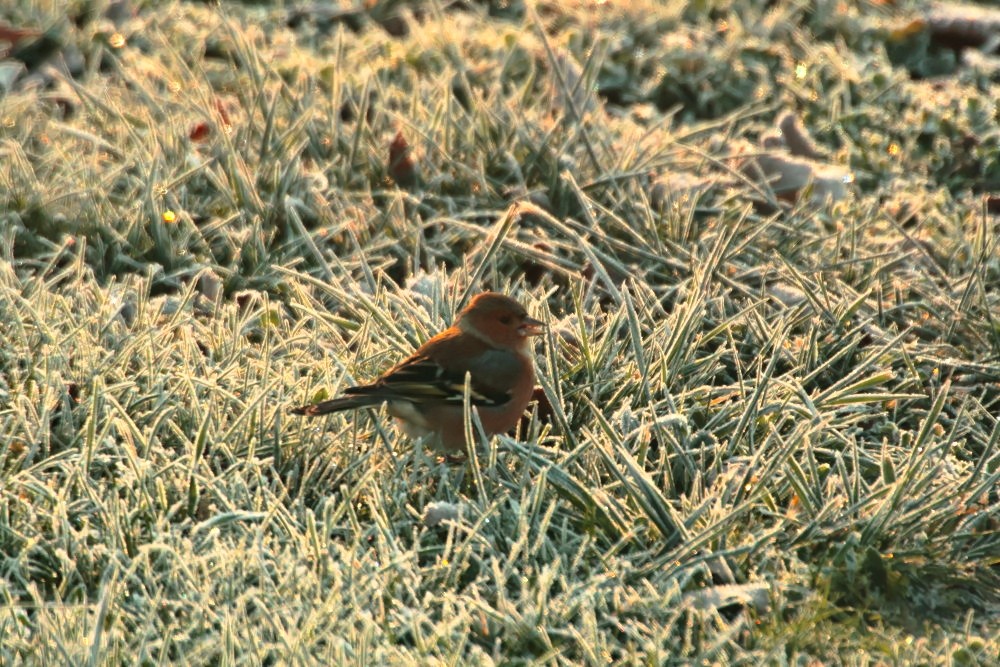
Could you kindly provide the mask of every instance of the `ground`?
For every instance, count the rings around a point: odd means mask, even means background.
[[[444,2],[298,3],[14,0],[0,11],[0,664],[996,664],[1000,654],[1000,60],[996,52],[997,13],[987,6],[906,1]],[[513,294],[550,327],[536,348],[539,389],[519,432],[481,443],[466,461],[441,460],[396,432],[382,410],[304,419],[287,410],[373,378],[451,321],[467,295],[486,288]]]

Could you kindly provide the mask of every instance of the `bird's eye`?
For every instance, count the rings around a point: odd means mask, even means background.
[[[501,316],[500,316],[499,320],[502,324],[507,325],[511,324],[513,319],[512,316],[508,315],[503,315]]]

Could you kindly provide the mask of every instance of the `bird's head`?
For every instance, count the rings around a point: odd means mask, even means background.
[[[545,324],[529,316],[525,308],[512,298],[493,292],[487,292],[476,295],[460,313],[457,324],[460,329],[496,345],[520,348],[526,345],[528,337],[544,333]]]

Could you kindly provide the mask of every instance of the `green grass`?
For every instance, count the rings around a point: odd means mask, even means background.
[[[1000,75],[940,48],[918,22],[925,4],[852,2],[538,3],[448,8],[441,3],[378,3],[340,23],[312,16],[292,22],[293,4],[136,2],[135,15],[114,23],[104,2],[58,3],[16,0],[0,21],[51,32],[59,54],[0,97],[0,664],[996,664],[1000,648],[1000,251],[988,197],[1000,192]],[[467,292],[490,288],[510,292],[551,325],[535,364],[548,406],[535,408],[523,434],[484,442],[465,466],[439,462],[395,433],[384,413],[361,412],[308,421],[286,410],[373,377],[449,322]],[[854,175],[849,199],[811,201],[810,186],[789,201],[750,179],[738,163],[788,110],[797,114],[827,161]],[[410,144],[420,177],[412,184],[387,159],[397,132]]]

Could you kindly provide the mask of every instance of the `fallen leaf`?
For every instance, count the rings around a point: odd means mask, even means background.
[[[210,124],[204,121],[202,121],[195,124],[189,132],[189,140],[196,142],[201,142],[208,138],[211,134],[211,128]]]
[[[400,130],[389,146],[388,172],[398,185],[405,188],[411,188],[417,185],[419,179],[418,166],[413,157],[412,149]]]

